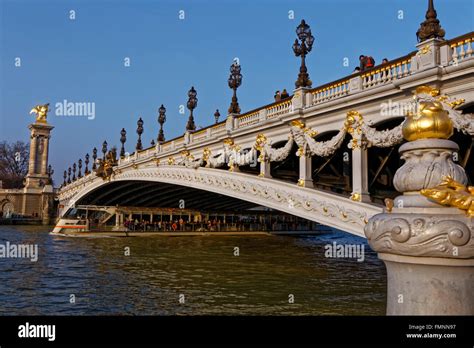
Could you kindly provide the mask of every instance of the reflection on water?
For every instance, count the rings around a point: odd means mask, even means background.
[[[277,236],[207,237],[89,238],[55,237],[46,233],[44,227],[0,226],[0,243],[36,243],[39,247],[39,258],[36,263],[23,259],[0,259],[0,315],[48,315],[52,314],[85,315],[123,314],[130,315],[308,315],[383,315],[385,311],[386,274],[383,264],[369,248],[363,239],[337,231],[314,236]],[[331,259],[324,256],[324,245],[335,241],[340,244],[365,243],[365,262],[359,262],[355,259]],[[240,256],[234,256],[234,247],[239,247]],[[185,303],[179,304],[180,293],[184,295]],[[288,300],[290,294],[294,295],[294,303],[290,304]],[[71,294],[75,295],[76,303],[70,304]],[[124,256],[126,247],[130,248],[130,256]]]

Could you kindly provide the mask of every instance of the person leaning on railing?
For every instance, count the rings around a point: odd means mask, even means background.
[[[375,66],[375,60],[372,58],[374,57],[361,55],[359,56],[360,66],[360,71],[362,72],[371,68]]]

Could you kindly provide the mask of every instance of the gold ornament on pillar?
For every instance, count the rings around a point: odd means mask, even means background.
[[[360,202],[362,199],[361,194],[358,192],[353,192],[350,197],[351,200],[353,201]]]
[[[256,150],[261,151],[263,150],[266,143],[267,143],[267,139],[265,135],[263,133],[259,133],[256,138],[255,147]]]
[[[439,204],[459,208],[457,209],[465,210],[467,215],[470,217],[474,217],[474,186],[466,186],[456,181],[451,176],[446,176],[440,184],[434,188],[424,189],[420,190],[421,194],[434,201]]]
[[[264,162],[265,160],[265,154],[264,149],[267,142],[267,138],[266,137],[263,133],[259,133],[256,138],[255,144],[254,146],[256,150],[260,152],[258,159],[258,162]],[[259,176],[263,176],[262,172],[261,174],[260,172]]]
[[[36,115],[36,122],[41,123],[47,123],[47,114],[49,111],[49,103],[42,105],[38,105],[33,108],[30,112],[30,114],[35,113]]]
[[[203,161],[207,162],[205,163],[209,162],[209,159],[211,155],[211,152],[209,148],[207,146],[205,149],[204,147],[202,158],[203,158]]]
[[[431,96],[435,96],[439,94],[439,91],[426,86],[417,87],[414,98],[417,100],[417,110],[415,114],[409,113],[402,127],[402,132],[404,137],[407,141],[411,141],[423,139],[447,139],[451,137],[453,133],[453,124],[449,116],[448,112],[444,109],[442,104],[438,101],[428,101],[418,100],[418,94],[431,94]]]

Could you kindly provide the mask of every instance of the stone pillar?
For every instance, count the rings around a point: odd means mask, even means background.
[[[36,122],[28,126],[31,132],[29,167],[28,173],[26,177],[26,182],[25,189],[30,190],[42,189],[40,183],[47,184],[49,180],[48,173],[47,175],[48,162],[49,140],[51,131],[54,127],[44,122]]]
[[[41,174],[43,175],[47,175],[48,164],[49,152],[49,140],[50,136],[49,135],[42,137],[43,141],[43,152],[41,155]]]
[[[239,116],[235,114],[229,114],[227,117],[225,127],[227,133],[231,133],[234,129],[238,128],[235,124],[236,120],[236,116]]]
[[[357,93],[358,92],[362,91],[363,87],[363,80],[360,76],[356,76],[356,77],[351,78],[349,84],[349,94]]]
[[[187,130],[184,135],[184,137],[183,141],[184,145],[187,145],[191,143],[192,139],[192,132],[191,132],[188,130]]]
[[[36,172],[36,164],[37,152],[36,154],[37,148],[37,136],[34,131],[30,126],[31,133],[30,140],[29,162],[28,175],[34,175]]]
[[[443,51],[443,57],[441,57],[440,50],[440,46],[443,44],[449,47],[449,45],[446,45],[446,41],[439,39],[434,38],[421,42],[416,45],[418,51],[412,60],[411,68],[412,72],[417,72],[436,67],[440,65],[442,61],[446,64],[446,60],[448,57],[445,51]]]
[[[304,87],[300,87],[296,89],[295,89],[293,94],[292,101],[293,110],[296,111],[300,110],[302,111],[305,106],[306,102],[306,98],[305,96],[307,92],[309,89]]]
[[[311,157],[306,154],[302,154],[299,158],[299,175],[298,186],[312,188],[313,186],[312,173],[312,161]]]
[[[352,139],[354,140],[351,145],[352,147],[352,190],[351,199],[357,201],[370,202],[370,195],[368,189],[368,154],[367,147],[365,141],[358,139]]]
[[[259,176],[262,177],[267,178],[271,178],[271,165],[269,161],[267,160],[259,160],[260,164],[260,172]]]
[[[373,216],[366,225],[365,232],[370,246],[385,263],[387,270],[387,315],[474,315],[474,297],[472,293],[474,286],[474,219],[471,212],[466,215],[462,201],[474,198],[467,190],[461,188],[468,182],[463,168],[452,161],[452,153],[458,150],[458,145],[448,139],[452,134],[452,122],[439,102],[420,102],[418,106],[417,117],[408,116],[403,125],[403,135],[408,142],[401,146],[399,152],[406,163],[395,173],[394,184],[396,189],[403,194],[396,198],[392,209],[390,204],[384,213]],[[435,202],[442,201],[443,205]]]

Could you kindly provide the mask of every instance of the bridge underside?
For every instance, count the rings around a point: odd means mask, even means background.
[[[77,203],[79,205],[130,206],[141,207],[156,207],[183,208],[183,204],[186,209],[194,209],[204,211],[241,211],[257,207],[257,204],[213,192],[205,191],[190,187],[158,182],[132,181],[120,181],[110,183],[102,186],[80,199]]]

